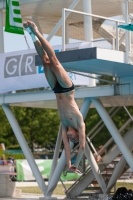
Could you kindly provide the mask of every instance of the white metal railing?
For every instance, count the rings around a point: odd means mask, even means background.
[[[125,22],[125,21],[114,19],[102,16],[92,14],[78,11],[64,8],[62,10],[62,51],[65,51],[65,38],[66,34],[65,31],[66,27],[65,22],[69,15],[67,14],[66,16],[66,12],[67,12],[81,14],[79,15],[84,15],[97,18],[99,19],[108,20],[114,22],[115,22],[115,30],[116,28],[115,32],[116,38],[115,48],[113,49],[118,50],[119,50],[119,30],[118,25],[120,24],[124,24]],[[130,37],[129,31],[128,31],[124,32],[126,33],[125,36],[125,47],[127,56],[125,57],[128,57],[129,46],[131,46],[127,43],[130,43],[127,41],[131,39],[129,37]],[[129,38],[128,36],[127,38],[127,32],[128,32],[128,34]]]

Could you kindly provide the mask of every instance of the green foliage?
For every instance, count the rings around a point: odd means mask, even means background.
[[[21,149],[20,145],[18,144],[16,144],[12,145],[14,144],[9,144],[8,149],[13,150],[17,150]]]
[[[2,155],[5,155],[6,160],[7,160],[9,156],[13,156],[15,160],[18,159],[25,159],[25,156],[22,154],[13,154],[6,152],[3,151],[5,150],[0,150],[0,159]]]
[[[99,82],[97,82],[97,85],[112,85],[112,83],[109,83],[111,82],[115,82],[113,81],[113,77],[105,75],[101,75],[103,76],[99,76],[99,78],[104,80],[111,81],[109,82],[104,82],[106,81],[99,80]]]
[[[15,160],[20,159],[25,159],[25,156],[22,154],[9,154],[14,157]]]
[[[0,150],[0,159],[1,157],[4,153],[4,151],[2,150]]]
[[[45,147],[51,149],[51,146],[54,150],[55,143],[57,136],[60,121],[59,120],[58,114],[57,110],[48,109],[32,108],[12,107],[12,110],[15,116],[24,135],[28,144],[32,151],[34,151],[34,145],[38,146],[38,148],[43,148]],[[12,129],[1,107],[0,108],[0,143],[4,143],[6,147],[6,149],[21,149],[16,138]]]

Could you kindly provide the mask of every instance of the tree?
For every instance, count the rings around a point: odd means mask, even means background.
[[[12,107],[12,110],[15,116],[24,135],[28,143],[28,144],[32,151],[34,151],[34,145],[36,145],[41,148],[44,148],[45,146],[50,147],[55,145],[57,135],[59,126],[59,119],[58,115],[57,110],[46,109],[34,108],[13,107]],[[4,114],[1,107],[0,111],[1,115],[0,130],[1,141],[0,142],[4,142],[9,149],[10,147],[18,144],[17,140],[9,123]],[[7,138],[4,141],[3,138]]]

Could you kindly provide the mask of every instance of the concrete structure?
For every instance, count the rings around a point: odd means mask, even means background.
[[[8,174],[0,174],[0,199],[3,197],[21,197],[21,190],[17,189],[16,188],[16,183],[11,181],[10,179],[10,175]]]

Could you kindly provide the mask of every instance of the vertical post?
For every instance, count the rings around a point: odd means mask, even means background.
[[[4,53],[4,39],[3,26],[3,18],[2,9],[0,9],[0,53]]]
[[[84,31],[85,41],[89,42],[93,41],[93,32],[92,21],[92,17],[90,16],[85,16],[84,14]],[[91,14],[92,14],[92,11],[91,0],[83,0],[83,12],[85,12]],[[91,78],[90,79],[90,85],[92,86],[96,86],[95,77],[95,74],[91,74],[93,75],[91,76],[95,78]],[[93,47],[93,42],[92,45]]]
[[[84,29],[85,41],[88,41],[89,42],[93,40],[93,36],[92,21],[92,17],[90,16],[84,16]],[[92,14],[91,0],[83,0],[83,12],[85,12],[91,14]]]
[[[112,49],[115,50],[115,38],[112,38]]]
[[[2,107],[6,115],[11,126],[18,141],[25,156],[35,177],[38,184],[44,195],[45,195],[47,188],[47,186],[46,186],[41,174],[35,162],[32,154],[28,146],[26,141],[20,128],[17,121],[12,112],[9,106],[3,104]]]
[[[65,28],[65,44],[69,44],[69,23],[66,23]]]
[[[128,51],[131,52],[131,31],[128,31],[129,37],[128,35],[129,41],[129,46]]]
[[[129,37],[128,39],[129,35],[129,33],[126,29],[125,31],[125,63],[128,63],[128,59],[129,45]],[[125,0],[125,23],[128,24],[128,0]]]
[[[65,9],[62,9],[62,51],[65,51],[65,11],[66,13]]]
[[[116,50],[120,51],[119,50],[119,27],[118,29],[119,22],[116,22]]]
[[[101,100],[96,99],[92,99],[92,102],[105,124],[113,138],[115,142],[118,146],[120,150],[125,158],[127,162],[132,169],[133,171],[133,157],[130,151],[122,137],[116,127],[114,123],[110,117],[100,101]]]

